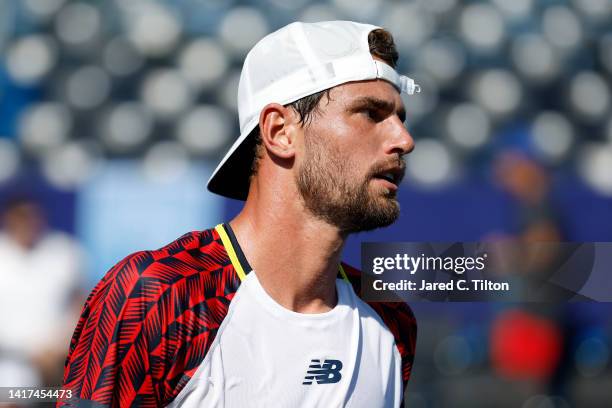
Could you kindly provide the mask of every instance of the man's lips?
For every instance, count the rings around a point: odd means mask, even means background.
[[[399,188],[397,184],[396,183],[383,178],[375,177],[372,179],[383,185],[386,189],[391,191],[395,191]]]
[[[400,184],[404,176],[405,172],[405,166],[397,167],[388,167],[388,168],[376,171],[372,177],[376,179],[382,180],[396,187]]]

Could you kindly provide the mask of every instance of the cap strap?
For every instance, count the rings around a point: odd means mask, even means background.
[[[399,75],[395,70],[388,65],[378,60],[374,60],[374,65],[375,63],[377,73],[376,77],[386,80],[391,83],[395,85],[401,92],[405,92],[409,95],[413,95],[415,92],[419,93],[421,89],[419,85],[415,84],[414,80],[408,77],[403,75]]]

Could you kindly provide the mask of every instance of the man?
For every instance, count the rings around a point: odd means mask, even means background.
[[[11,197],[3,203],[0,213],[0,329],[0,385],[5,386],[30,386],[56,384],[62,379],[61,365],[65,357],[65,345],[68,340],[83,299],[80,295],[80,283],[83,270],[83,255],[80,247],[69,235],[48,229],[45,211],[35,198],[19,194]]]
[[[238,94],[241,135],[212,175],[207,188],[216,193],[246,201],[243,210],[233,221],[210,230],[189,233],[160,250],[135,253],[117,264],[91,293],[72,341],[65,371],[65,383],[80,401],[89,400],[109,406],[156,405],[215,407],[367,407],[398,406],[412,367],[417,327],[410,309],[403,303],[373,303],[369,305],[359,299],[359,272],[339,263],[347,234],[389,225],[400,214],[396,194],[405,167],[401,157],[413,149],[413,140],[403,125],[404,111],[399,91],[414,92],[414,82],[393,71],[397,56],[391,35],[377,27],[349,22],[327,22],[314,24],[293,23],[263,38],[249,53],[243,67]]]

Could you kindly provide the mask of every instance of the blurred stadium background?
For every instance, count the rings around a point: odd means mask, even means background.
[[[85,295],[109,267],[132,251],[159,247],[187,231],[206,228],[233,216],[241,208],[238,202],[222,199],[204,191],[207,177],[238,132],[236,92],[242,60],[252,45],[266,34],[290,22],[349,19],[382,25],[394,34],[400,53],[400,71],[414,78],[424,91],[406,99],[407,124],[418,144],[407,160],[407,175],[401,195],[402,215],[399,222],[387,229],[352,237],[346,248],[346,261],[359,266],[359,244],[363,241],[473,241],[486,239],[612,241],[612,0],[496,0],[488,1],[420,0],[415,1],[197,0],[150,1],[138,0],[78,1],[60,0],[2,0],[0,4],[0,206],[17,197],[27,197],[39,204],[50,230],[71,235],[84,254],[79,288],[68,303],[82,304]],[[421,303],[413,305],[420,327],[417,355],[407,398],[409,407],[478,407],[501,406],[530,408],[610,406],[612,399],[612,306],[603,304],[530,305]],[[19,364],[34,367],[29,381],[59,384],[57,371],[27,353],[19,357],[3,342],[7,328],[0,326],[0,369],[0,385],[10,385]],[[19,312],[4,303],[3,320],[21,313],[23,326],[35,311]],[[48,343],[59,342],[65,355],[68,331],[49,335]],[[2,275],[12,273],[0,258],[0,285],[11,291]],[[36,296],[34,289],[22,296]]]

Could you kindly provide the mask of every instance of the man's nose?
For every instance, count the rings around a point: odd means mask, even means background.
[[[414,140],[406,127],[399,117],[395,117],[392,124],[391,135],[388,140],[387,147],[387,153],[399,153],[400,155],[404,155],[410,153],[414,148]]]

